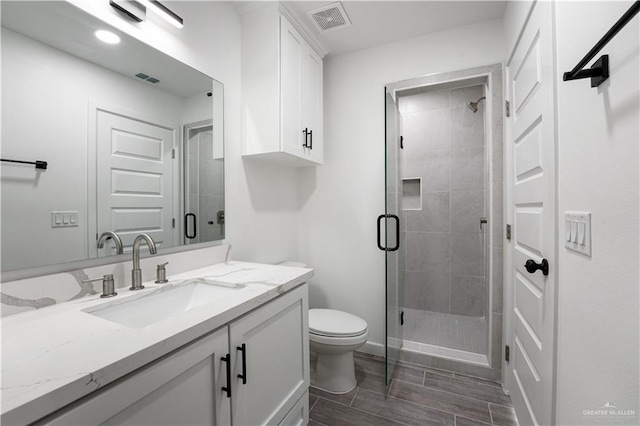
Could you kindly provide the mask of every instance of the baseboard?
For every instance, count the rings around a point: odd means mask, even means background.
[[[384,345],[377,343],[367,341],[362,347],[361,347],[356,351],[366,353],[368,354],[383,357],[385,356],[385,350]]]

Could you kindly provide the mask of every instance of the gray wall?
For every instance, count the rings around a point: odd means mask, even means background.
[[[460,315],[481,317],[485,315],[486,296],[485,277],[485,236],[488,228],[480,230],[480,217],[486,217],[485,136],[484,122],[485,102],[481,102],[477,113],[473,113],[465,104],[470,101],[475,101],[484,95],[483,85],[424,92],[418,91],[399,97],[399,107],[403,117],[404,148],[403,153],[403,175],[406,179],[421,178],[422,204],[417,210],[406,206],[406,307]]]

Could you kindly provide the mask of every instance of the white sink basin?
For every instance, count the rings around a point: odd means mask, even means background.
[[[237,291],[245,286],[241,285],[221,285],[211,284],[211,280],[203,279],[186,280],[183,284],[172,285],[170,284],[156,292],[116,303],[110,302],[84,309],[83,312],[126,326],[134,328],[140,328],[188,311],[192,309],[212,302],[238,295]]]

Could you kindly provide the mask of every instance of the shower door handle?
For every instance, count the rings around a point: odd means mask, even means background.
[[[377,224],[377,244],[379,249],[383,251],[397,251],[400,246],[400,225],[399,216],[392,214],[384,214],[379,216],[378,215]],[[395,219],[396,223],[396,245],[393,247],[386,247],[382,246],[381,241],[381,233],[380,228],[381,222],[383,218],[391,218]]]
[[[196,226],[196,215],[192,213],[189,213],[185,215],[185,237],[189,239],[191,239],[195,238],[197,234]],[[189,218],[192,217],[193,221],[193,233],[191,236],[189,233]]]

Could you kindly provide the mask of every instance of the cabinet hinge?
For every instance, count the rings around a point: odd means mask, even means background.
[[[510,348],[507,344],[505,347],[505,361],[508,362],[510,361]]]
[[[507,100],[505,100],[505,113],[506,117],[510,117],[510,102]]]
[[[509,242],[511,239],[511,226],[510,224],[506,224],[506,238]]]
[[[172,159],[175,159],[175,149],[172,149]]]

